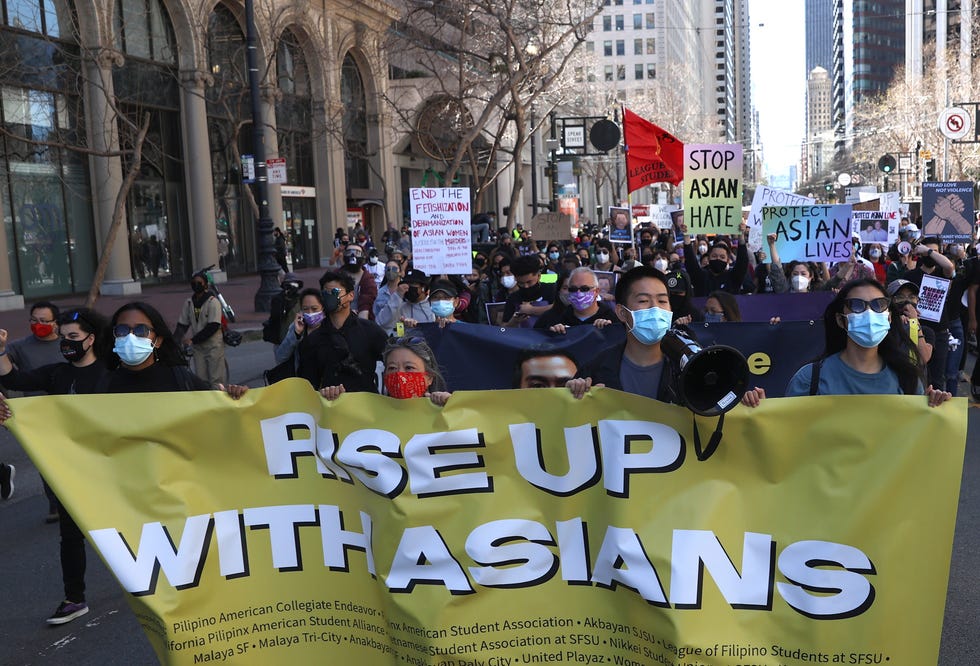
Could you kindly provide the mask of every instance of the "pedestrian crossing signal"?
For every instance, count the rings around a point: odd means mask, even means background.
[[[878,164],[879,170],[887,174],[893,172],[897,166],[896,158],[890,154],[885,154],[879,159]]]

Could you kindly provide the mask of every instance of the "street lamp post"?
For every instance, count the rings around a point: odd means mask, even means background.
[[[260,91],[260,78],[257,56],[257,35],[255,23],[254,0],[245,0],[246,26],[246,53],[251,106],[253,137],[253,150],[255,165],[255,193],[259,210],[259,218],[257,222],[257,248],[260,285],[254,297],[255,312],[270,312],[272,297],[279,292],[277,277],[279,266],[275,258],[275,248],[273,236],[273,222],[269,213],[266,155],[262,117]]]

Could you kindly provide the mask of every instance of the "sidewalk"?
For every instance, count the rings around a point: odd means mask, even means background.
[[[95,305],[96,310],[109,317],[122,305],[135,300],[148,302],[160,311],[173,330],[184,302],[191,294],[189,281],[178,282],[144,285],[141,294],[126,296],[100,296]],[[257,273],[234,276],[218,287],[225,300],[236,312],[236,320],[230,327],[243,333],[248,340],[261,338],[262,322],[267,319],[268,313],[255,313],[254,298],[260,284],[260,278]],[[64,309],[80,306],[85,300],[86,294],[76,294],[68,297],[35,299],[25,303],[25,309],[0,311],[0,328],[8,330],[11,341],[29,334],[29,313],[31,305],[38,300],[49,300]],[[317,280],[328,269],[315,267],[294,271],[306,286],[317,286]]]

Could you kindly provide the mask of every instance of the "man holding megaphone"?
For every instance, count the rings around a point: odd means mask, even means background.
[[[615,290],[616,314],[627,328],[626,342],[600,352],[573,380],[565,384],[576,398],[581,398],[593,386],[604,386],[666,402],[684,405],[697,414],[709,416],[721,415],[736,405],[744,393],[747,385],[748,369],[744,356],[732,348],[718,345],[702,349],[689,332],[672,328],[672,314],[667,283],[663,274],[652,267],[642,266],[630,270],[621,276]]]

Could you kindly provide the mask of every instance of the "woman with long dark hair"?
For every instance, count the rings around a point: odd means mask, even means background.
[[[881,394],[927,395],[930,406],[935,406],[951,398],[951,393],[928,386],[924,390],[917,349],[909,344],[899,321],[891,317],[889,299],[882,285],[873,279],[859,279],[845,283],[834,299],[829,303],[824,313],[825,349],[819,358],[799,369],[787,387],[786,396]],[[757,388],[746,393],[743,403],[754,407],[765,394]]]

